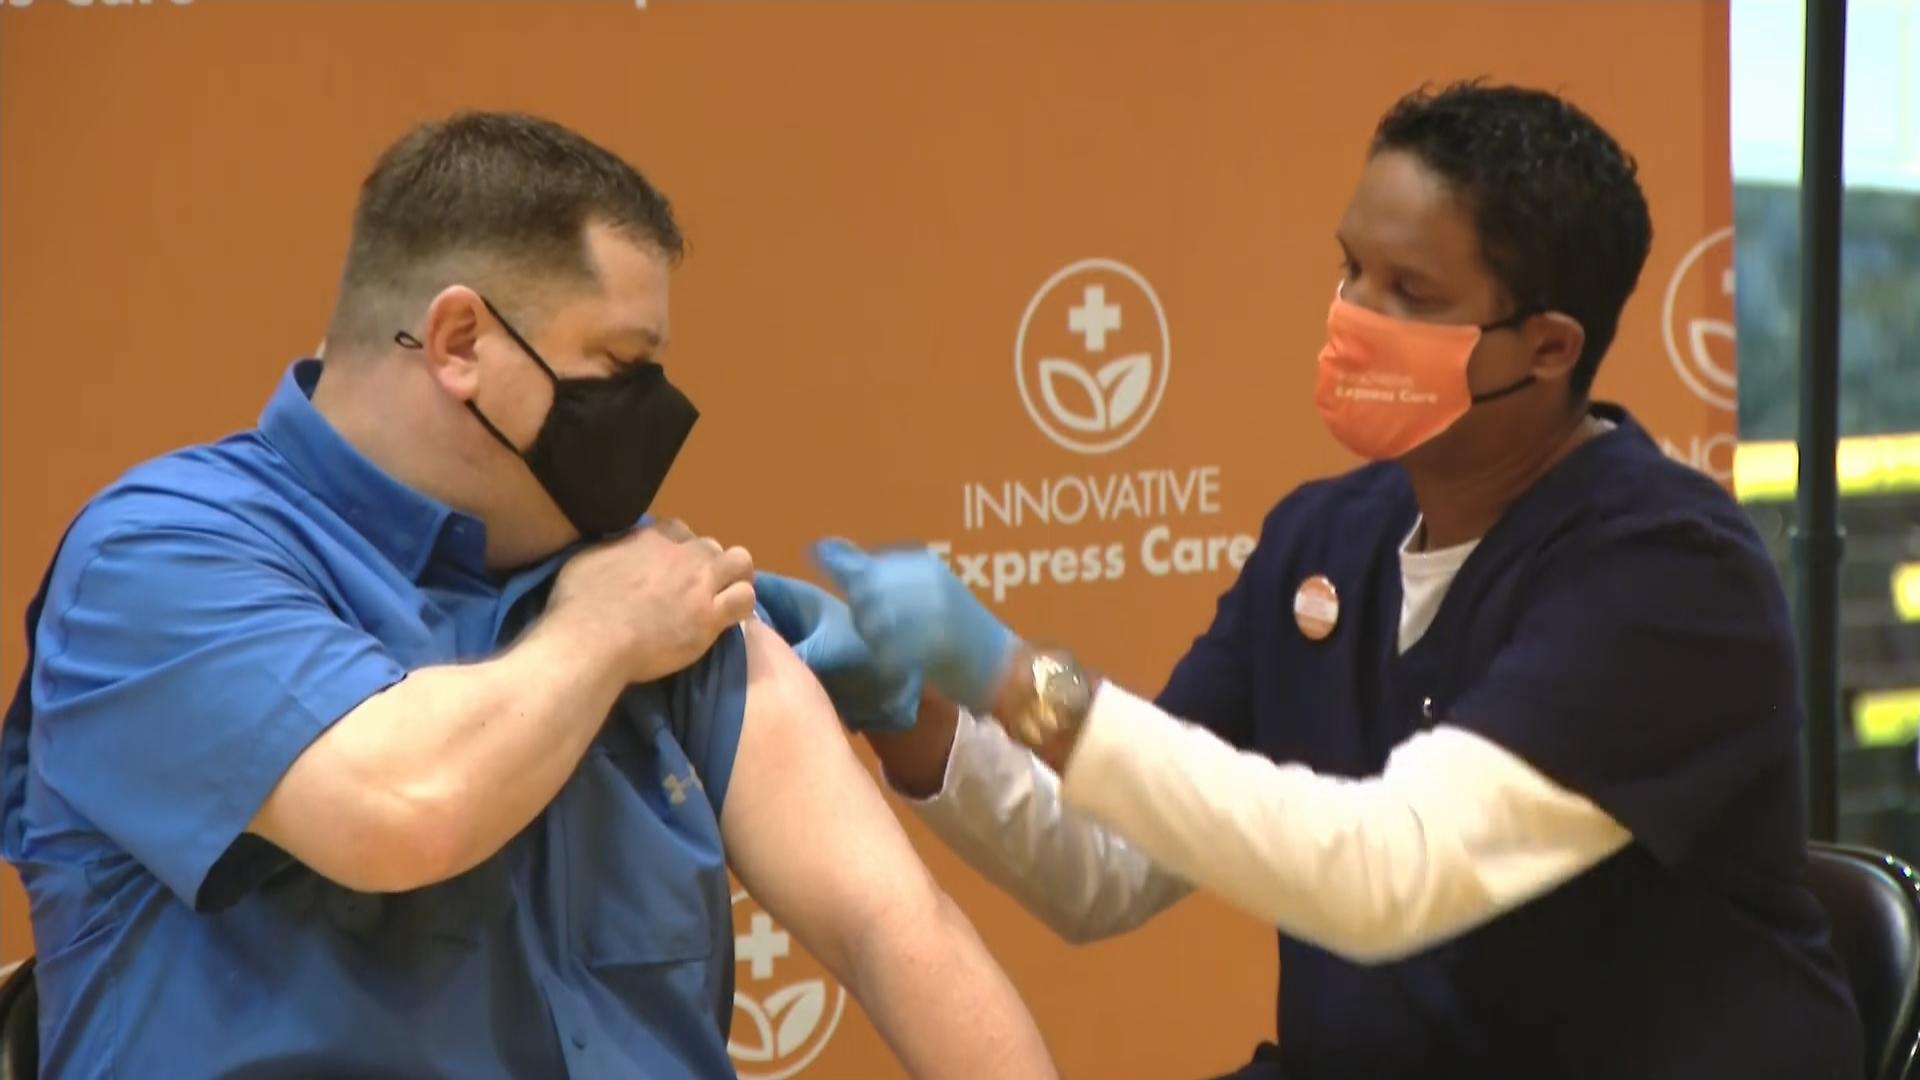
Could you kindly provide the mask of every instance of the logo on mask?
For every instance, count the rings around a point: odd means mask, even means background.
[[[1019,325],[1014,357],[1016,381],[1023,404],[1040,430],[1058,445],[1083,454],[1103,454],[1129,443],[1146,427],[1164,395],[1170,371],[1170,338],[1164,309],[1146,278],[1130,267],[1110,259],[1084,259],[1059,270],[1043,284],[1028,305]]]
[[[1710,234],[1684,255],[1667,286],[1662,312],[1663,335],[1668,356],[1681,380],[1704,402],[1730,412],[1737,407],[1736,351],[1734,315],[1733,228],[1725,227]]]
[[[848,994],[823,967],[794,942],[745,891],[732,893],[736,969],[735,1014],[728,1050],[738,1076],[745,1080],[785,1080],[803,1071],[818,1057],[832,1037],[844,1013]]]

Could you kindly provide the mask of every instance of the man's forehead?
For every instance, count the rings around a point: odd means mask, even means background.
[[[587,227],[586,234],[589,257],[597,270],[604,276],[626,276],[658,280],[664,284],[669,268],[669,259],[657,244],[631,232],[603,222],[592,222]]]
[[[668,333],[668,260],[658,247],[635,239],[610,227],[595,225],[589,228],[589,249],[601,288],[594,304],[595,321],[604,335],[656,347],[664,346]]]

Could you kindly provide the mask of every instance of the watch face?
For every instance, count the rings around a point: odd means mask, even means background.
[[[1042,682],[1041,696],[1055,728],[1076,723],[1089,706],[1087,682],[1077,666],[1070,660],[1052,659],[1050,669]]]

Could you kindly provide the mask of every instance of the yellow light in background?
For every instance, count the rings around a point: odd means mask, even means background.
[[[1920,736],[1920,688],[1860,693],[1854,697],[1853,718],[1857,743],[1863,746],[1896,746],[1911,742]]]
[[[1895,566],[1892,579],[1894,608],[1900,619],[1906,622],[1920,622],[1920,563],[1906,563]]]
[[[1840,440],[1837,450],[1836,469],[1839,491],[1843,496],[1920,491],[1920,432],[1890,435],[1848,437]],[[1737,497],[1743,501],[1792,499],[1797,489],[1798,446],[1791,441],[1742,442],[1735,449],[1734,484]]]
[[[1782,500],[1793,497],[1797,483],[1797,446],[1792,442],[1742,442],[1736,446],[1734,465],[1734,485],[1737,498],[1744,502],[1759,499]]]

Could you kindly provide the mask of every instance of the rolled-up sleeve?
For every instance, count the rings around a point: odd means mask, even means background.
[[[233,897],[202,895],[210,872],[239,838],[284,773],[321,732],[364,700],[404,678],[405,670],[372,636],[342,619],[287,554],[246,526],[211,519],[203,521],[119,526],[90,540],[75,535],[57,561],[35,640],[33,759],[41,782],[190,905],[217,908]]]
[[[747,690],[747,664],[744,634],[737,626],[722,633],[705,656],[692,667],[670,679],[669,727],[696,772],[716,818],[721,814],[743,731]]]

